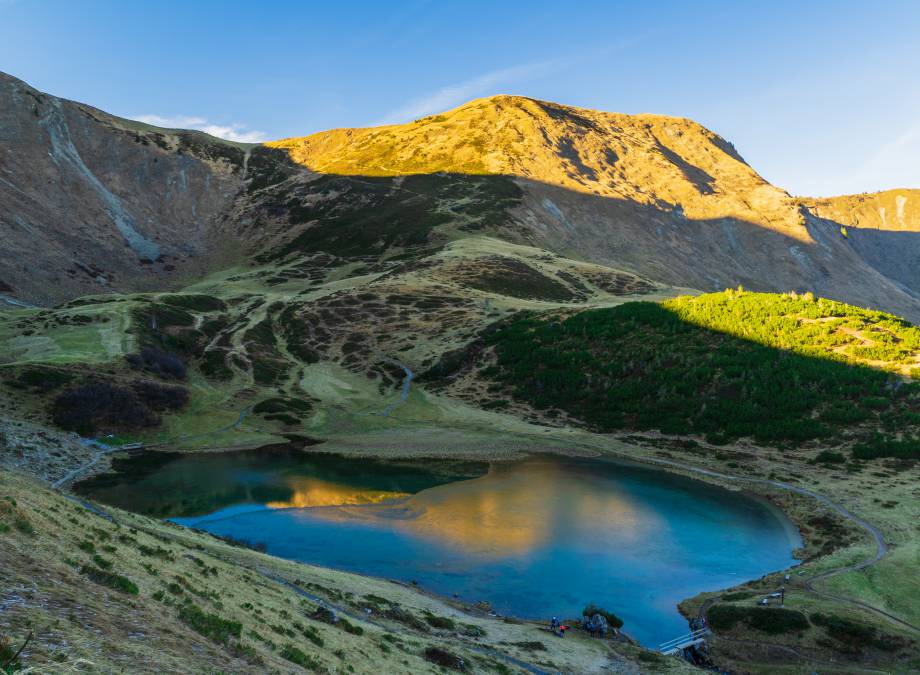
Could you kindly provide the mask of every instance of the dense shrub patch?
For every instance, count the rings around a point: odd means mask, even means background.
[[[182,380],[186,378],[187,368],[183,360],[177,355],[155,347],[145,347],[138,353],[126,355],[126,359],[133,368],[145,370],[165,378]]]
[[[84,565],[80,568],[80,572],[96,583],[133,595],[137,595],[139,590],[136,584],[128,578],[119,574],[88,565]]]
[[[920,385],[901,381],[894,387],[897,375],[853,363],[853,357],[830,350],[852,338],[836,329],[856,326],[886,346],[885,356],[895,361],[920,349],[920,330],[892,316],[828,301],[781,295],[728,292],[661,303],[633,302],[606,309],[584,311],[564,319],[527,314],[484,336],[485,344],[494,346],[497,364],[482,373],[537,409],[564,409],[599,430],[654,429],[673,434],[702,434],[720,442],[748,436],[766,444],[801,443],[814,438],[836,438],[844,427],[884,428],[891,435],[920,428]],[[877,451],[860,450],[861,456],[915,456],[913,441],[895,441],[889,434]]]
[[[93,434],[99,427],[122,427],[133,428],[154,426],[157,422],[157,416],[131,390],[124,387],[101,382],[82,385],[66,390],[53,401],[52,414],[55,424],[64,429],[75,431],[83,435]]]
[[[604,617],[611,628],[618,629],[623,626],[623,620],[613,613],[601,607],[596,606],[592,603],[587,605],[582,611],[582,616],[592,617],[596,614],[599,614]]]
[[[398,177],[352,177],[327,175],[311,183],[306,193],[299,189],[296,194],[279,190],[270,201],[264,201],[267,207],[279,213],[287,213],[291,224],[315,223],[285,245],[259,258],[262,263],[281,258],[294,251],[322,251],[343,257],[377,255],[392,247],[410,247],[428,244],[436,228],[455,220],[466,230],[474,231],[501,224],[506,218],[506,211],[520,204],[522,190],[506,176],[480,176],[448,174],[421,174]],[[397,180],[401,189],[392,189]]]
[[[176,294],[160,296],[160,301],[168,305],[198,312],[206,312],[221,311],[226,309],[226,305],[223,301],[216,297],[202,294]]]
[[[204,611],[195,604],[189,603],[179,609],[179,618],[197,632],[206,637],[218,643],[228,643],[231,637],[239,638],[241,634],[242,624],[236,621],[225,619],[215,614]]]
[[[431,627],[443,630],[454,630],[456,626],[455,622],[448,617],[439,616],[429,613],[425,613],[425,620]]]
[[[467,286],[484,291],[524,299],[532,298],[565,302],[575,300],[577,295],[564,284],[543,274],[525,263],[515,259],[499,256],[491,256],[468,266],[459,273],[459,280]]]
[[[876,628],[847,618],[834,615],[826,615],[822,613],[817,613],[810,616],[811,623],[823,627],[828,636],[840,642],[853,647],[870,646],[886,651],[894,651],[905,645],[905,639],[884,634],[879,634]]]
[[[798,611],[781,608],[765,607],[750,607],[722,604],[718,604],[709,609],[708,615],[710,626],[716,630],[731,630],[737,623],[742,622],[754,629],[769,634],[779,634],[789,632],[798,632],[807,629],[810,625],[804,614]]]
[[[8,382],[9,386],[19,389],[31,390],[44,393],[56,390],[72,381],[74,376],[71,372],[43,366],[29,366],[22,369],[17,376]]]
[[[313,656],[307,654],[292,644],[286,644],[278,654],[283,658],[293,663],[308,669],[315,670],[321,667],[321,663]]]
[[[187,402],[189,397],[188,390],[183,387],[162,384],[146,381],[135,381],[129,387],[105,382],[92,382],[67,389],[55,398],[51,407],[52,418],[59,427],[86,435],[94,433],[100,428],[129,429],[156,426],[160,421],[157,412],[181,409]]]
[[[867,441],[856,445],[853,449],[853,456],[859,459],[870,459],[884,457],[890,457],[915,460],[920,458],[920,437],[914,436],[898,440],[884,437],[880,434],[876,434]]]
[[[462,672],[466,670],[466,664],[462,658],[448,651],[438,647],[430,646],[423,651],[425,659],[440,666]]]
[[[266,415],[266,419],[276,419],[291,424],[296,424],[301,421],[300,416],[312,411],[312,404],[309,400],[290,398],[284,398],[276,397],[263,400],[256,404],[253,408],[254,413]]]
[[[178,410],[185,406],[189,398],[189,393],[187,389],[181,386],[167,385],[149,381],[136,381],[131,384],[132,390],[144,404],[156,411]]]

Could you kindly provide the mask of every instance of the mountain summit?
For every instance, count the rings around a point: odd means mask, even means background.
[[[339,129],[267,144],[287,150],[295,161],[317,172],[350,175],[390,176],[423,173],[448,173],[506,175],[559,187],[583,194],[630,201],[638,205],[673,209],[679,206],[687,218],[734,217],[756,222],[771,228],[794,229],[802,224],[793,199],[761,178],[726,140],[691,120],[655,115],[626,115],[575,108],[518,96],[496,96],[471,102],[443,114],[426,117],[409,124],[361,129]]]

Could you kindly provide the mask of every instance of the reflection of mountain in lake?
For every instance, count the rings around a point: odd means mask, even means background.
[[[511,465],[495,464],[487,475],[473,480],[439,486],[417,494],[404,503],[368,509],[324,509],[312,515],[320,518],[334,520],[386,520],[386,526],[401,530],[408,535],[420,537],[482,556],[499,557],[523,555],[550,542],[588,531],[595,537],[631,540],[650,529],[662,527],[661,519],[625,492],[606,486],[586,487],[585,482],[592,482],[591,475],[575,470],[569,465],[550,460]]]
[[[432,462],[409,464],[363,458],[357,459],[328,454],[312,454],[276,446],[271,448],[214,454],[189,454],[149,452],[113,460],[113,472],[96,476],[77,484],[75,488],[79,493],[105,503],[149,515],[169,517],[202,515],[241,504],[264,504],[272,508],[370,504],[401,498],[437,485],[483,474],[487,469],[487,464],[468,462]]]
[[[410,493],[401,491],[391,491],[366,488],[314,478],[297,476],[289,479],[287,485],[291,492],[290,496],[278,501],[269,501],[264,505],[270,508],[303,508],[348,505],[369,505],[408,497]]]

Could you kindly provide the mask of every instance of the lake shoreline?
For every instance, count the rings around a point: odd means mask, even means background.
[[[434,464],[433,470],[436,474],[443,469],[437,466],[439,462],[445,462],[444,475],[451,475],[456,476],[447,482],[452,487],[456,487],[470,479],[482,479],[487,475],[491,476],[494,467],[499,467],[509,464],[509,460],[520,460],[525,456],[529,461],[523,465],[536,463],[536,466],[558,466],[573,467],[569,471],[575,470],[575,473],[564,473],[559,475],[560,486],[566,484],[564,477],[574,477],[582,475],[594,477],[609,474],[606,470],[589,469],[577,458],[582,458],[588,461],[600,462],[611,467],[612,472],[610,475],[622,476],[624,480],[638,480],[641,484],[653,486],[652,489],[659,493],[663,491],[666,493],[675,490],[674,495],[685,494],[691,499],[692,509],[705,508],[702,504],[708,504],[711,498],[704,495],[712,495],[724,494],[724,497],[718,497],[716,502],[709,506],[710,510],[714,508],[716,513],[722,513],[722,509],[726,508],[725,515],[734,513],[735,506],[729,506],[738,503],[735,498],[729,497],[729,493],[734,493],[738,495],[738,499],[754,501],[759,505],[757,512],[772,514],[772,519],[768,516],[759,516],[760,518],[767,517],[767,521],[758,521],[765,523],[773,523],[766,532],[770,532],[771,547],[779,546],[784,548],[789,553],[800,545],[800,541],[797,530],[788,518],[768,500],[759,495],[754,491],[739,489],[737,485],[732,487],[724,493],[711,492],[712,488],[724,489],[728,485],[714,485],[714,481],[699,481],[696,476],[681,475],[681,472],[669,471],[665,474],[659,474],[658,470],[663,468],[647,462],[637,461],[632,457],[625,457],[608,453],[601,453],[589,451],[584,448],[574,448],[568,453],[553,452],[551,447],[547,453],[547,448],[532,448],[531,452],[526,455],[522,453],[516,456],[507,455],[501,458],[492,457],[489,466],[482,463],[482,455],[478,456],[476,462],[478,470],[469,471],[469,462],[464,460],[470,455],[461,455],[464,459],[459,460],[449,459],[442,451],[428,458],[433,461],[419,463],[421,453],[416,448],[414,452],[390,453],[382,458],[371,453],[351,452],[335,452],[340,449],[334,444],[313,445],[296,449],[288,453],[280,453],[278,444],[272,444],[264,465],[260,460],[260,454],[258,450],[240,451],[236,448],[232,449],[238,452],[240,457],[228,458],[228,463],[222,462],[213,465],[210,460],[195,461],[190,464],[178,458],[184,468],[167,469],[165,466],[171,465],[168,460],[162,471],[164,476],[174,475],[182,476],[187,485],[198,484],[198,479],[194,477],[205,467],[205,476],[208,470],[215,470],[222,473],[229,469],[220,467],[241,467],[233,471],[243,471],[247,473],[264,469],[268,475],[273,475],[277,470],[278,463],[280,455],[284,455],[282,466],[297,466],[300,462],[299,457],[310,458],[324,457],[335,458],[332,465],[337,467],[353,465],[351,460],[360,457],[374,460],[381,465],[380,470],[369,464],[358,464],[362,467],[358,471],[363,475],[377,475],[385,477],[388,473],[388,468],[399,471],[404,462],[409,466],[417,467],[422,466],[429,468]],[[283,518],[279,520],[279,516],[288,511],[293,512],[302,511],[309,518],[325,518],[321,513],[335,510],[337,509],[325,507],[341,507],[350,512],[357,510],[364,510],[360,507],[369,506],[383,506],[384,502],[377,502],[370,504],[353,501],[354,497],[346,493],[344,497],[347,501],[335,501],[319,504],[314,502],[306,503],[284,503],[279,500],[284,498],[274,496],[267,499],[273,502],[270,509],[260,509],[255,506],[246,506],[238,499],[234,502],[221,502],[208,506],[207,502],[200,503],[194,492],[190,496],[182,498],[180,502],[176,502],[171,498],[167,497],[165,502],[160,501],[157,507],[157,499],[149,505],[146,499],[139,503],[132,503],[132,494],[138,491],[157,491],[155,486],[161,484],[145,482],[144,476],[149,476],[150,466],[158,466],[157,462],[149,463],[141,463],[133,468],[129,465],[121,467],[124,472],[122,481],[115,476],[111,482],[105,481],[103,485],[103,492],[95,495],[90,492],[90,496],[104,503],[112,503],[120,508],[137,511],[158,517],[166,517],[184,526],[213,531],[220,536],[228,536],[254,542],[263,540],[269,544],[268,551],[272,554],[286,559],[304,562],[309,564],[322,566],[358,574],[369,574],[378,578],[394,578],[392,572],[387,570],[386,564],[378,570],[372,570],[366,567],[362,569],[356,561],[356,567],[337,565],[333,562],[336,558],[315,557],[315,554],[297,553],[300,549],[288,547],[286,551],[284,545],[280,549],[276,547],[277,541],[271,534],[267,534],[267,539],[259,539],[259,528],[270,528],[275,527],[277,523],[286,522]],[[724,553],[717,553],[721,551],[727,551],[717,546],[718,536],[711,544],[710,553],[706,554],[710,556],[714,555],[718,561],[717,572],[704,571],[706,567],[699,567],[698,572],[694,572],[684,581],[675,581],[679,585],[689,582],[691,586],[678,590],[678,594],[670,594],[665,587],[657,593],[664,593],[663,597],[668,599],[667,606],[673,607],[674,616],[678,615],[677,610],[684,593],[692,588],[692,594],[703,588],[711,589],[725,585],[725,573],[733,568],[732,555],[727,560]],[[508,616],[518,616],[529,617],[525,620],[532,620],[536,617],[542,616],[546,611],[551,611],[551,607],[544,606],[535,611],[536,607],[524,608],[530,604],[529,602],[517,607],[508,604],[508,597],[503,601],[497,596],[488,595],[492,590],[485,588],[476,589],[478,582],[464,582],[458,585],[454,586],[452,581],[448,586],[442,580],[435,582],[434,592],[440,593],[447,597],[455,591],[459,591],[466,602],[482,599],[489,600],[495,605],[496,611]],[[637,612],[641,615],[660,610],[651,610],[652,605],[648,605],[639,600],[626,601],[625,607],[631,607],[633,615]],[[742,570],[738,579],[746,581],[747,576],[751,574],[750,561],[745,562],[746,556],[740,556],[737,562],[737,569]],[[664,516],[664,511],[659,515],[659,496],[652,501],[642,508],[653,509],[649,513],[655,514],[655,518]],[[506,586],[500,583],[494,590],[506,596],[521,591],[512,591],[515,585]],[[174,503],[182,509],[189,507],[199,510],[197,512],[185,510],[181,512],[172,511],[176,516],[171,515],[168,511],[159,509],[167,509],[169,503]],[[563,461],[562,463],[549,461],[545,463],[539,460],[546,459],[559,458],[564,455],[576,458],[574,464]],[[170,460],[184,456],[193,457],[198,453],[181,453],[169,452],[168,456]],[[468,470],[461,476],[455,471],[451,473],[451,467],[456,465],[457,461]],[[737,536],[750,536],[750,533],[744,534],[747,526],[743,525],[744,521],[738,521]],[[578,597],[594,598],[596,592],[586,589],[577,593]],[[387,500],[386,505],[390,508],[399,507],[400,503],[407,500]],[[222,481],[209,488],[204,489],[205,493],[212,492],[216,489],[225,491],[225,488],[218,488],[224,482]],[[324,476],[328,479],[336,480],[333,474],[332,478],[324,473],[316,474],[311,474],[312,469],[306,468],[306,475]],[[668,481],[663,479],[659,480],[656,476],[666,476],[664,475],[675,476],[673,485]],[[652,565],[651,569],[661,562],[653,555],[649,560],[648,564]],[[770,572],[766,565],[756,571],[756,576]],[[657,625],[658,619],[650,624],[643,618],[646,633],[650,630],[649,626]],[[229,448],[222,453],[205,453],[209,455],[233,455]],[[714,585],[707,586],[705,580],[706,576],[711,576],[715,573],[712,580]],[[672,627],[666,637],[671,638],[670,632],[680,632],[680,627]],[[105,490],[114,485],[117,492],[106,494]],[[588,520],[584,521],[583,527],[591,528],[595,526]],[[253,533],[250,529],[255,522],[262,523]],[[499,493],[505,494],[506,487],[494,487],[491,489],[498,489]],[[518,483],[517,491],[521,489],[520,485],[534,485],[529,481],[522,483]],[[419,578],[424,585],[430,585],[424,575]],[[642,639],[646,644],[650,644],[651,637],[647,635]],[[462,592],[467,585],[471,586],[472,592]],[[518,475],[519,469],[511,470],[510,475]],[[699,522],[711,522],[707,516],[701,515],[704,520]],[[630,470],[624,473],[616,470],[617,467]],[[313,466],[321,467],[327,465],[325,461]],[[672,497],[667,497],[667,502],[661,502],[661,506],[671,501]],[[151,451],[155,455],[165,455],[166,453]],[[188,473],[193,467],[197,467],[192,475]],[[335,495],[334,499],[342,499],[343,495]],[[554,478],[550,478],[552,485],[557,485]],[[146,510],[152,503],[154,510]],[[618,578],[629,578],[627,571],[627,577],[622,577],[618,572]],[[440,522],[443,517],[439,515],[436,519]],[[549,494],[543,491],[538,490],[539,494]],[[615,492],[605,493],[612,497]],[[405,575],[404,582],[411,577]],[[698,499],[704,500],[697,506]],[[421,495],[426,493],[423,486]],[[109,500],[113,498],[117,499],[114,503]],[[782,525],[777,531],[777,523]],[[142,482],[136,483],[134,477]],[[701,487],[693,489],[694,484]],[[273,461],[267,461],[270,455]],[[708,484],[711,488],[702,488]],[[705,535],[708,542],[710,535]],[[510,495],[517,494],[513,490]],[[631,626],[627,624],[627,632]],[[153,468],[158,473],[160,469]],[[565,582],[560,588],[565,588]],[[620,594],[616,592],[615,594],[618,598]],[[623,598],[629,597],[629,592]],[[261,500],[257,498],[255,504]],[[232,505],[239,503],[239,507]],[[705,525],[706,529],[712,525]],[[500,470],[499,474],[506,473]],[[163,486],[172,484],[168,482]],[[784,530],[786,535],[781,535]],[[654,635],[656,640],[659,635]],[[637,508],[641,502],[637,502]],[[616,611],[617,607],[611,607]],[[633,617],[633,621],[639,620]],[[674,539],[675,545],[678,540]],[[543,605],[547,604],[544,599]],[[596,488],[606,490],[607,488]],[[297,515],[291,517],[296,519]],[[772,548],[777,551],[781,549]],[[451,559],[449,554],[447,560]],[[542,450],[541,453],[535,450]],[[641,554],[638,560],[642,559]],[[698,488],[703,492],[698,492]],[[251,525],[246,525],[247,521]],[[607,549],[612,551],[617,549]],[[646,565],[642,565],[643,570]],[[599,597],[604,597],[602,593]],[[571,606],[567,611],[571,611]],[[470,523],[475,522],[471,519]],[[287,527],[292,526],[288,523]],[[523,559],[530,560],[528,557]],[[534,561],[541,559],[535,558]],[[368,518],[372,517],[368,514]]]

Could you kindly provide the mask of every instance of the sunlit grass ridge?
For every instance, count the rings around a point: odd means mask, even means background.
[[[853,364],[871,365],[906,375],[920,363],[920,329],[900,318],[884,312],[862,308],[804,293],[776,294],[728,290],[724,292],[696,297],[681,297],[663,302],[662,306],[673,312],[683,321],[772,347],[818,358],[830,359]]]

